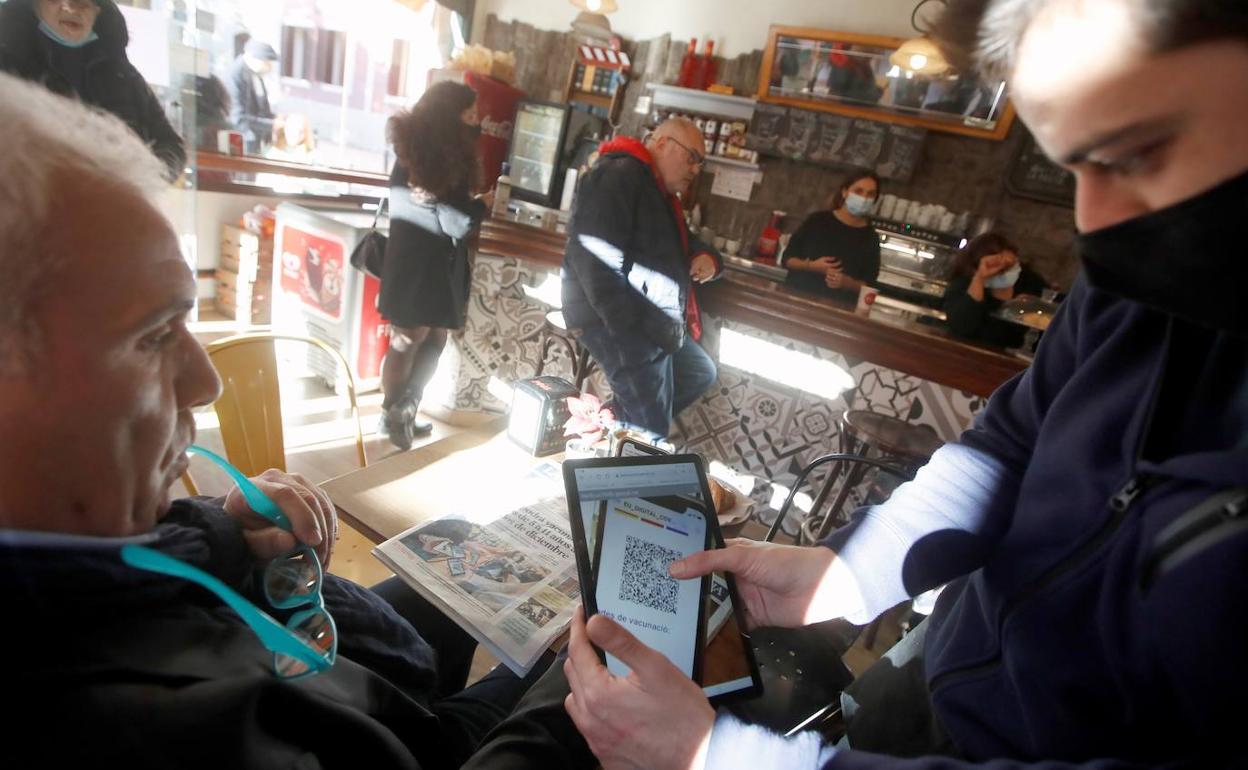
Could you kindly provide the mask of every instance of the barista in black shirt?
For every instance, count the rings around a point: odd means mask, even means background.
[[[832,197],[827,209],[813,213],[805,220],[793,236],[784,254],[783,265],[788,269],[785,284],[810,292],[832,297],[848,304],[856,303],[859,290],[864,284],[870,285],[876,282],[880,266],[880,240],[869,219],[879,193],[879,179],[874,173],[864,170],[856,170],[847,175]]]
[[[944,300],[948,328],[958,337],[1005,347],[1018,347],[1023,344],[1026,328],[992,316],[1004,302],[1024,294],[1038,296],[1048,287],[1042,276],[1019,263],[1017,247],[1002,235],[989,232],[973,238],[955,256]]]

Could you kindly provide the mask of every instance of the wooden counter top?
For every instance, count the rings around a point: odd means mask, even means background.
[[[1004,352],[956,340],[939,328],[910,321],[890,320],[887,316],[863,318],[827,299],[805,295],[768,279],[730,271],[722,279],[699,289],[700,304],[707,311],[722,318],[737,321],[795,340],[837,351],[851,359],[859,359],[956,389],[987,397],[1006,379],[1026,368],[1027,362]]]
[[[794,340],[840,352],[851,359],[861,360],[986,398],[1004,381],[1027,367],[1027,362],[1001,351],[956,340],[937,327],[882,317],[863,318],[827,299],[803,294],[766,278],[729,270],[720,280],[699,288],[699,300],[705,311],[724,319],[744,323]],[[503,219],[490,218],[482,225],[478,249],[483,253],[523,259],[554,268],[561,266],[566,235]]]

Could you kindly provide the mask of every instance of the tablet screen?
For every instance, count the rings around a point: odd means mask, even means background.
[[[695,459],[668,458],[580,461],[570,462],[577,500],[586,549],[577,555],[588,559],[597,611],[616,620],[647,645],[660,651],[682,671],[703,686],[709,697],[754,687],[752,665],[735,616],[732,594],[725,575],[713,575],[709,580],[676,580],[667,573],[669,563],[708,548],[719,534],[703,505],[703,477]],[[608,654],[607,668],[617,675],[627,675],[628,668]]]

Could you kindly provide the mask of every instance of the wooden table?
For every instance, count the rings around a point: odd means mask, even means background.
[[[322,484],[346,522],[377,544],[385,541],[416,525],[442,515],[488,507],[506,511],[515,505],[515,484],[535,466],[552,458],[534,458],[510,441],[500,420],[385,459]],[[740,647],[741,640],[733,618],[714,639],[705,652],[704,675],[723,682],[745,675]],[[840,619],[793,634],[817,637],[819,654],[844,655],[859,630]],[[746,704],[753,720],[778,727],[782,723],[768,721],[784,711],[787,704],[768,698]],[[767,529],[752,521],[753,527],[729,527],[724,536],[762,537]],[[781,702],[790,696],[794,682],[771,682]],[[560,649],[567,640],[566,632],[552,642],[551,649]],[[769,653],[753,642],[760,661]],[[799,637],[781,636],[785,642]],[[765,684],[770,672],[764,669]]]
[[[507,438],[501,421],[495,421],[393,456],[325,482],[322,486],[335,504],[344,520],[375,543],[381,543],[418,524],[447,514],[497,506],[507,507],[513,500],[508,482],[521,478],[532,468],[546,460],[530,456]]]

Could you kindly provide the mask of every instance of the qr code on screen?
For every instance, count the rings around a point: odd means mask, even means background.
[[[679,552],[632,536],[626,536],[619,598],[645,606],[657,611],[673,614],[677,613],[678,582],[668,574],[668,566],[682,556]]]

